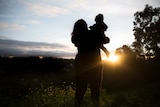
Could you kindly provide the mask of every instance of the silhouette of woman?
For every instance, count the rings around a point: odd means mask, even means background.
[[[98,107],[99,103],[100,85],[101,81],[102,69],[101,58],[100,53],[100,49],[98,43],[96,43],[96,36],[92,35],[92,34],[88,29],[87,24],[83,19],[79,19],[74,25],[72,36],[71,40],[73,44],[77,47],[78,52],[75,58],[75,72],[76,86],[75,101],[75,105],[76,107],[80,107],[81,104],[88,85],[89,83],[91,90],[91,95],[92,101],[94,106]]]

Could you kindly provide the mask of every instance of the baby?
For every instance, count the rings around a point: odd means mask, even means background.
[[[96,37],[99,39],[97,39],[99,47],[99,48],[103,50],[108,58],[109,56],[109,51],[102,45],[110,42],[110,39],[109,38],[105,36],[104,32],[108,29],[108,27],[103,21],[103,15],[102,14],[98,14],[95,18],[95,22],[97,22],[92,26],[90,26],[91,31],[94,32],[95,35],[99,37]]]

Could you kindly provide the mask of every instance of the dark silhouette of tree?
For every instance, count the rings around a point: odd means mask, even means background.
[[[133,23],[134,25],[134,30],[133,28],[135,39],[135,40],[132,45],[133,45],[135,51],[137,55],[142,56],[140,55],[144,55],[146,59],[147,58],[159,57],[160,59],[160,7],[154,8],[152,6],[146,5],[143,11],[139,11],[134,14],[135,20]]]
[[[133,51],[130,46],[124,45],[121,47],[116,49],[116,54],[118,54],[123,55],[121,54],[126,55],[124,54],[129,55],[133,54]]]
[[[117,48],[115,53],[116,55],[120,55],[122,57],[126,60],[134,60],[136,55],[135,54],[135,53],[131,47],[126,45],[121,46],[123,47]]]

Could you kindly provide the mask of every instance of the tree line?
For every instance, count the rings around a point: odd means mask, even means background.
[[[0,67],[1,71],[4,71],[10,73],[23,72],[27,71],[42,72],[42,71],[45,72],[59,72],[63,71],[64,67],[66,69],[71,69],[73,61],[72,59],[67,59],[59,58],[47,57],[41,58],[34,56],[36,57],[15,57],[11,58],[7,57],[0,57]]]

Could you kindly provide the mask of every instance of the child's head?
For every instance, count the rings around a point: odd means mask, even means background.
[[[99,14],[95,17],[95,21],[98,22],[103,22],[103,14]]]

